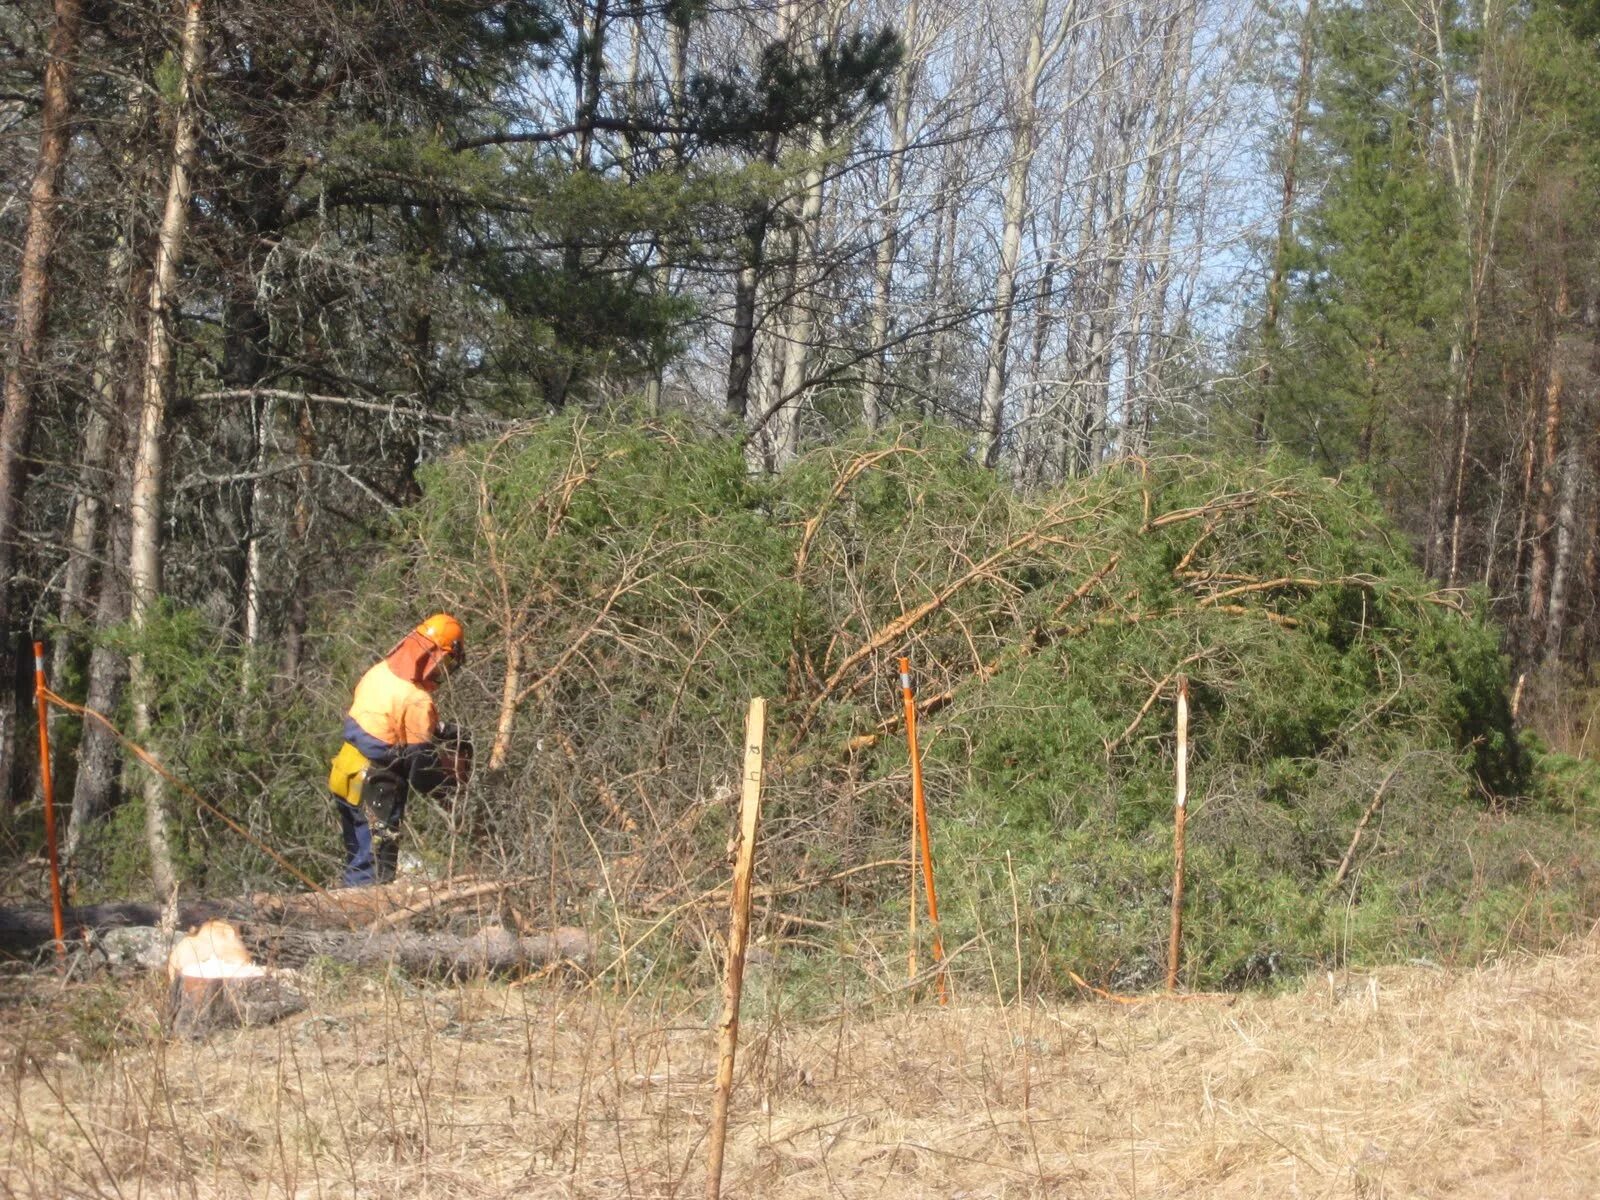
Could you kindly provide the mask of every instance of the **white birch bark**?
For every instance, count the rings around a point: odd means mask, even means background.
[[[890,120],[890,140],[881,226],[873,271],[873,303],[868,344],[871,352],[862,394],[862,420],[868,431],[875,431],[881,424],[883,395],[887,372],[886,347],[890,325],[892,285],[900,235],[901,205],[913,94],[917,78],[917,67],[914,61],[904,69],[896,90]],[[903,27],[909,40],[918,39],[920,20],[920,0],[910,0],[903,16]]]
[[[1549,591],[1549,601],[1543,640],[1546,667],[1555,667],[1560,661],[1565,632],[1577,528],[1577,499],[1580,488],[1583,457],[1579,450],[1576,439],[1571,439],[1561,458],[1561,475],[1560,496],[1555,525],[1555,551]]]
[[[1037,0],[1030,17],[1023,71],[1018,81],[1013,117],[1013,139],[1002,209],[1002,229],[993,304],[993,314],[979,414],[979,448],[983,462],[992,467],[998,464],[1004,432],[1004,399],[1008,355],[1014,312],[1023,226],[1028,214],[1030,174],[1037,145],[1038,98],[1042,77],[1075,28],[1075,0],[1052,35],[1047,30],[1050,0]]]
[[[814,267],[820,248],[819,223],[823,199],[823,174],[820,166],[812,166],[806,174],[798,225],[794,234],[792,293],[779,349],[782,365],[774,403],[779,406],[772,419],[772,464],[775,471],[784,469],[798,457],[800,425],[806,397],[818,298],[814,284]],[[812,141],[813,153],[820,154],[824,148],[819,136]]]
[[[262,639],[262,603],[265,590],[263,541],[266,530],[265,512],[268,498],[267,473],[270,457],[273,398],[261,399],[254,432],[255,452],[252,465],[254,477],[251,482],[250,524],[246,532],[246,557],[244,577],[242,635],[245,654],[243,675],[244,691],[249,692],[255,683],[257,661]]]
[[[196,90],[203,62],[203,30],[201,0],[187,0],[183,25],[181,71],[168,182],[148,301],[148,345],[143,371],[142,402],[134,451],[129,558],[131,623],[136,642],[144,634],[161,595],[161,521],[164,478],[163,441],[166,429],[173,341],[173,296],[184,251],[197,140]],[[153,888],[166,898],[175,886],[164,782],[154,772],[146,772],[143,792]],[[129,657],[135,735],[143,743],[154,730],[154,682],[142,648]]]

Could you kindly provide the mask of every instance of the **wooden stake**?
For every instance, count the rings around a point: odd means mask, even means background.
[[[918,740],[916,705],[911,680],[909,658],[901,657],[899,661],[912,780],[914,819],[914,837],[913,856],[915,860],[919,848],[933,944],[934,960],[938,970],[937,980],[940,1004],[949,1004],[944,973],[944,955],[941,936],[930,837]]]
[[[765,732],[765,699],[758,697],[751,700],[746,722],[744,771],[740,810],[739,838],[736,849],[730,906],[730,922],[722,1014],[718,1025],[719,1055],[709,1145],[709,1159],[706,1192],[707,1200],[719,1200],[727,1129],[728,1110],[733,1081],[742,986],[748,940],[752,882],[759,819]]]
[[[1177,711],[1176,789],[1174,847],[1174,876],[1172,893],[1169,956],[1166,988],[1170,993],[1176,989],[1179,965],[1184,879],[1185,837],[1187,785],[1188,682],[1186,676],[1180,676],[1178,682]]]
[[[54,938],[57,956],[65,954],[62,901],[54,810],[54,798],[50,756],[47,691],[44,664],[44,647],[42,642],[34,641],[35,669],[35,684],[40,754],[39,768],[42,792]]]

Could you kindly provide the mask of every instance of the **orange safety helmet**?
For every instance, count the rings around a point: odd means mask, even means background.
[[[422,663],[422,679],[437,680],[467,660],[467,640],[461,629],[461,623],[449,613],[435,613],[410,632],[412,637],[423,638],[435,646]]]
[[[443,656],[450,658],[458,665],[464,659],[464,634],[460,622],[450,614],[441,612],[430,616],[417,626],[414,632],[426,638],[436,646]]]
[[[429,617],[403,638],[386,657],[391,669],[400,677],[411,681],[431,691],[448,671],[463,662],[465,647],[462,627],[454,617],[444,612]]]

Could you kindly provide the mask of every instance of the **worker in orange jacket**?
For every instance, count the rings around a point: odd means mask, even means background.
[[[345,743],[332,765],[328,785],[337,798],[347,862],[342,881],[347,886],[363,886],[393,879],[398,858],[398,834],[410,789],[433,793],[453,782],[465,782],[470,752],[452,726],[441,726],[432,695],[443,678],[464,660],[464,635],[460,623],[450,614],[438,613],[423,621],[359,680],[343,726]]]

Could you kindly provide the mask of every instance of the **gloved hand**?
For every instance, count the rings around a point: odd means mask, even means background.
[[[440,769],[450,784],[463,785],[470,781],[473,764],[473,744],[470,735],[454,724],[440,724],[435,740],[435,746]]]

